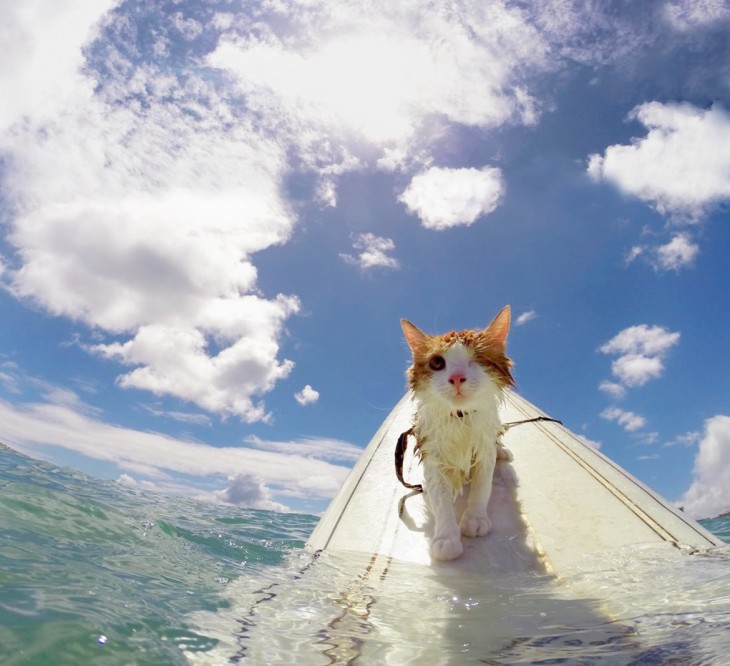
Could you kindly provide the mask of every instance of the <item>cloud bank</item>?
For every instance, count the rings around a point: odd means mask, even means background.
[[[285,509],[285,505],[273,499],[274,495],[297,499],[305,505],[331,499],[344,481],[352,463],[359,455],[361,449],[351,444],[333,439],[270,443],[260,440],[248,441],[246,446],[211,446],[154,432],[146,432],[104,423],[96,413],[86,413],[77,399],[16,404],[0,401],[0,442],[35,456],[60,448],[112,465],[128,477],[141,478],[143,487],[179,494],[184,493],[207,499],[276,510]],[[226,484],[223,488],[201,496],[199,488],[216,486]]]

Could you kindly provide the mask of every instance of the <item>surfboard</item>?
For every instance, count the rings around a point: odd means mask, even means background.
[[[487,537],[463,539],[465,550],[463,556],[452,563],[455,568],[479,571],[487,562],[517,569],[540,569],[557,574],[587,558],[634,544],[651,544],[672,549],[690,551],[719,545],[723,542],[559,422],[537,421],[511,426],[502,439],[515,459],[496,465],[493,493],[488,512],[495,526]],[[359,553],[405,562],[432,564],[427,545],[433,525],[422,494],[410,492],[397,481],[394,471],[394,448],[399,435],[412,425],[415,407],[409,395],[405,395],[382,424],[308,540],[310,549]],[[548,416],[514,391],[508,392],[500,414],[503,423],[521,422]],[[403,477],[413,484],[422,480],[421,464],[414,456],[405,457]]]
[[[244,576],[229,587],[230,608],[196,618],[200,630],[219,641],[211,652],[186,652],[189,663],[199,666],[224,663],[452,665],[467,664],[588,663],[665,663],[694,663],[693,643],[674,641],[676,626],[687,626],[688,597],[674,593],[692,553],[708,553],[722,542],[615,463],[558,422],[530,420],[549,417],[515,392],[508,393],[500,414],[504,423],[531,421],[511,426],[503,438],[515,460],[497,463],[489,512],[494,527],[486,537],[464,539],[464,554],[450,562],[431,561],[427,544],[434,525],[423,494],[402,487],[395,474],[394,451],[399,435],[412,426],[415,406],[406,394],[381,425],[311,535],[304,551],[294,553],[289,567],[267,582]],[[403,477],[413,485],[422,481],[421,464],[412,454],[405,456]],[[692,564],[713,565],[712,556],[693,558]]]

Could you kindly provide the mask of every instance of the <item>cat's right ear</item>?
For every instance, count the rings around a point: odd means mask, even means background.
[[[401,325],[407,342],[413,354],[415,354],[426,346],[428,336],[414,325],[405,319],[401,319]]]

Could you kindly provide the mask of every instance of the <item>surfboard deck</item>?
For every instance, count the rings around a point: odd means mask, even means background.
[[[678,573],[685,571],[689,552],[710,552],[722,542],[560,424],[543,422],[513,426],[503,438],[515,460],[498,463],[489,511],[494,527],[486,537],[465,539],[463,556],[450,562],[432,562],[427,542],[434,526],[423,495],[404,489],[395,476],[394,451],[398,436],[411,427],[415,407],[406,395],[384,421],[308,540],[308,551],[292,554],[294,570],[280,572],[266,584],[247,576],[229,586],[230,608],[198,616],[199,629],[219,642],[211,652],[185,653],[191,665],[211,666],[223,663],[457,665],[468,663],[509,664],[547,663],[644,663],[663,663],[664,656],[676,661],[678,645],[668,618],[674,608],[681,624],[686,621],[686,599],[674,594]],[[546,415],[512,391],[500,412],[504,423]],[[404,478],[413,483],[421,482],[421,464],[410,452],[404,460]],[[712,558],[697,557],[691,563],[712,565]],[[690,645],[683,663],[694,663]]]
[[[485,567],[511,570],[543,570],[557,574],[587,558],[634,544],[652,544],[690,551],[721,545],[721,541],[611,460],[560,424],[545,421],[513,426],[502,439],[515,458],[511,463],[498,462],[488,513],[495,526],[487,537],[463,538],[464,555],[448,564],[462,570],[479,571]],[[311,549],[379,555],[402,562],[432,564],[427,543],[434,527],[422,494],[409,491],[397,481],[394,471],[394,449],[398,436],[412,425],[414,408],[410,395],[405,395],[382,424],[307,542]],[[499,415],[505,423],[547,415],[512,390],[508,394]],[[412,455],[405,455],[404,478],[414,484],[422,480],[421,463]]]

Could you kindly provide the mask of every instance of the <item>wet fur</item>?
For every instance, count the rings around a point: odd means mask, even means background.
[[[427,499],[435,520],[434,534],[430,546],[434,559],[447,560],[459,557],[463,551],[461,535],[473,537],[486,535],[492,526],[486,511],[492,488],[492,478],[497,458],[510,458],[511,454],[501,447],[499,440],[501,425],[498,410],[504,396],[504,389],[514,383],[511,372],[512,362],[506,355],[506,339],[510,322],[510,309],[506,306],[487,328],[479,331],[469,330],[432,336],[425,333],[406,320],[402,321],[403,330],[413,355],[413,363],[406,373],[417,405],[414,433],[417,441],[416,449],[424,467],[424,487]],[[468,483],[470,490],[467,506],[459,521],[454,508],[454,501]],[[443,360],[445,366],[441,369],[432,367],[435,356]]]

